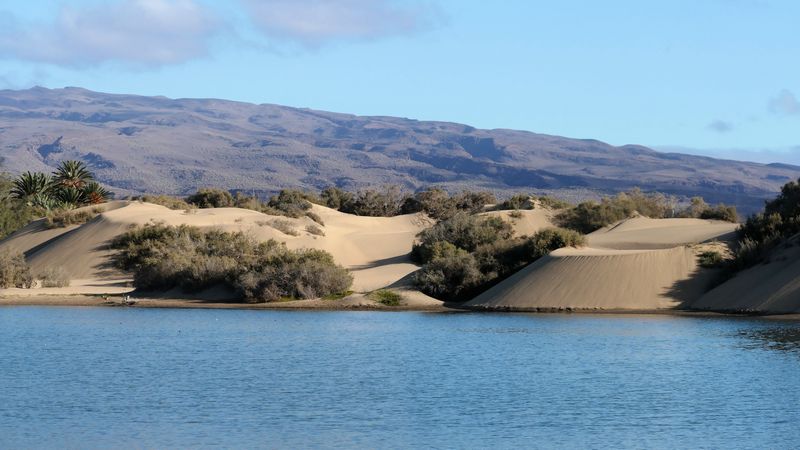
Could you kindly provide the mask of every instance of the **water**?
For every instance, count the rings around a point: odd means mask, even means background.
[[[624,316],[322,312],[25,307],[0,307],[0,448],[179,448],[218,447],[519,448],[523,447],[636,448],[793,448],[800,443],[800,324],[749,319]]]

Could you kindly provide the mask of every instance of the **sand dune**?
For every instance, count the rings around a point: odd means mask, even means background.
[[[652,219],[644,217],[635,217],[598,230],[588,235],[589,246],[598,248],[621,249],[653,249],[666,248],[695,243],[699,243],[715,239],[724,241],[732,238],[738,225],[730,222],[683,218],[669,219]]]
[[[189,211],[171,210],[162,206],[138,202],[115,202],[107,206],[106,211],[84,225],[53,229],[47,229],[41,220],[34,222],[0,243],[0,249],[6,248],[24,252],[35,274],[49,267],[62,267],[73,280],[89,280],[82,283],[73,282],[73,286],[64,290],[73,293],[95,293],[96,287],[110,280],[125,279],[124,275],[110,265],[111,251],[106,248],[112,239],[133,226],[156,222],[172,225],[184,224],[198,227],[247,232],[260,240],[273,239],[285,242],[289,248],[315,248],[329,251],[337,262],[352,270],[354,277],[354,290],[366,292],[392,284],[417,269],[407,257],[416,234],[431,223],[427,217],[418,214],[384,218],[354,216],[316,205],[312,210],[321,217],[325,225],[318,225],[307,217],[296,219],[266,215],[255,211],[235,208],[202,209]],[[319,235],[306,230],[311,226],[318,226],[325,235]]]
[[[709,292],[691,304],[692,309],[734,312],[761,313],[779,314],[790,313],[800,313],[800,248],[796,241],[792,247],[780,249],[774,252],[768,263],[758,265],[737,274],[732,278]]]
[[[693,251],[682,246],[670,249],[645,250],[559,249],[535,262],[466,304],[468,307],[494,309],[528,310],[545,309],[654,309],[673,308],[679,306],[685,298],[699,295],[702,291],[702,286],[693,285],[687,281],[696,273],[696,259]]]
[[[698,268],[695,251],[688,245],[713,239],[726,239],[735,228],[735,224],[693,219],[651,219],[639,217],[625,220],[588,235],[589,247],[560,249],[528,266],[469,302],[465,306],[480,309],[545,310],[581,309],[644,310],[684,307],[701,297],[709,283],[709,275]]]
[[[555,226],[553,222],[555,211],[539,207],[531,210],[523,210],[511,211],[507,210],[486,212],[480,215],[499,217],[511,224],[516,236],[521,236],[525,235],[529,236],[542,229]],[[514,212],[522,217],[513,217],[510,215]]]

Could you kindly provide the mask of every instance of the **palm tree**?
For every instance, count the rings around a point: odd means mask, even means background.
[[[54,196],[54,200],[56,201],[59,209],[73,209],[86,203],[86,199],[82,190],[72,187],[63,187],[57,190]]]
[[[84,186],[82,190],[83,197],[86,202],[90,204],[94,205],[106,202],[111,196],[111,193],[100,185],[99,183],[92,181]]]
[[[16,198],[26,200],[36,196],[47,196],[52,187],[52,179],[47,175],[39,172],[33,173],[29,171],[22,174],[13,182],[13,186],[10,193]]]
[[[85,185],[93,180],[93,176],[84,163],[80,161],[70,160],[62,161],[53,173],[53,179],[55,183],[65,188],[82,189]]]

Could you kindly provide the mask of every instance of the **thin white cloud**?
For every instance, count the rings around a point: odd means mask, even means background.
[[[207,55],[211,37],[224,26],[203,6],[192,0],[121,0],[80,9],[64,6],[53,24],[31,23],[16,23],[0,32],[0,56],[67,66],[76,66],[97,64],[111,61],[143,66],[156,66],[180,63]]]
[[[783,89],[774,97],[769,100],[768,109],[773,113],[783,115],[796,115],[800,114],[800,102],[794,94],[787,89]]]
[[[410,34],[428,27],[436,14],[432,7],[418,4],[414,6],[401,6],[391,0],[241,0],[253,22],[261,32],[270,37],[299,43],[309,47],[317,47],[330,41],[345,40],[370,40],[389,36]]]

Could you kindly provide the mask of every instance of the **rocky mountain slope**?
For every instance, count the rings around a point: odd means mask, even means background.
[[[265,195],[285,187],[319,188],[333,184],[349,189],[395,183],[410,189],[436,184],[455,190],[466,188],[488,189],[500,194],[524,191],[556,193],[573,200],[635,187],[683,196],[703,195],[708,201],[734,203],[746,212],[757,209],[786,182],[800,176],[800,167],[781,164],[766,165],[655,151],[645,147],[632,145],[617,147],[594,140],[582,140],[502,129],[482,130],[456,123],[421,121],[391,117],[366,117],[265,104],[260,105],[212,99],[179,99],[98,93],[78,88],[53,89],[35,88],[21,91],[0,90],[0,150],[6,169],[15,172],[31,169],[49,171],[61,159],[81,159],[87,162],[100,180],[124,194],[147,192],[152,193],[186,194],[200,187],[215,186]]]

